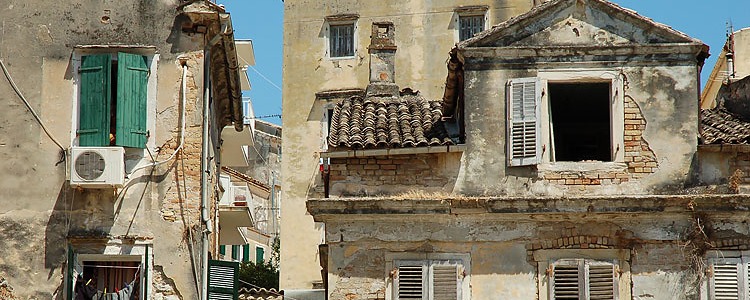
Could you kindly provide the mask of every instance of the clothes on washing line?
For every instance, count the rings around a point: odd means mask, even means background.
[[[90,285],[86,285],[81,276],[79,276],[76,282],[74,292],[75,290],[75,300],[91,300],[97,292],[96,288]]]
[[[115,293],[103,293],[102,291],[98,291],[92,298],[92,300],[130,300],[133,292],[133,288],[134,282],[130,284],[126,284],[125,288],[122,289]]]

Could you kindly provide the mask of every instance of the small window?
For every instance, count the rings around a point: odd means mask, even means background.
[[[329,57],[350,57],[354,56],[354,37],[355,25],[352,21],[351,23],[339,24],[329,24]]]
[[[260,247],[256,247],[256,264],[259,264],[264,262],[265,260],[265,253],[264,248]]]
[[[459,41],[464,41],[485,30],[485,16],[482,14],[478,15],[459,15],[458,21],[459,35]]]
[[[588,260],[589,259],[562,259],[555,262],[551,265],[550,288],[550,299],[556,300],[561,299],[568,299],[591,300],[595,299],[606,300],[613,300],[617,299],[617,274],[615,266],[616,264],[612,262]]]
[[[79,146],[119,146],[137,148],[145,148],[148,135],[147,122],[148,80],[150,73],[147,57],[141,55],[121,52],[114,54],[107,53],[83,56],[79,71],[80,87],[78,106],[78,127],[76,131]]]
[[[709,289],[710,299],[714,300],[723,299],[729,299],[746,300],[750,299],[750,288],[748,285],[748,276],[750,276],[750,258],[744,256],[740,257],[731,258],[719,256],[720,257],[709,260],[710,268]]]
[[[553,138],[552,151],[553,161],[612,161],[611,140],[610,101],[610,83],[550,83],[548,84],[549,94],[549,102],[551,113],[550,117],[551,129],[550,134]]]
[[[400,300],[414,299],[427,300],[451,300],[462,299],[461,292],[462,280],[464,276],[461,262],[456,260],[420,260],[416,261],[396,261],[396,271],[394,275],[394,294],[393,299]]]

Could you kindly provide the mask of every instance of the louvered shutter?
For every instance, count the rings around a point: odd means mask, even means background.
[[[431,290],[431,300],[456,300],[460,299],[459,290],[458,266],[456,263],[448,261],[433,261],[431,264],[431,284],[430,282]]]
[[[263,263],[265,255],[264,250],[262,247],[256,247],[256,263]]]
[[[238,275],[239,265],[237,262],[222,261],[216,260],[209,260],[208,279],[208,300],[238,300],[238,285],[239,279]]]
[[[145,56],[135,54],[123,53],[118,53],[117,96],[116,108],[117,112],[116,121],[116,145],[126,147],[145,148],[147,132],[147,91],[149,71]]]
[[[511,166],[521,166],[539,164],[541,157],[541,124],[540,120],[541,114],[541,82],[539,78],[520,78],[510,80],[507,89],[507,144],[508,151],[506,155]]]
[[[741,284],[741,263],[740,259],[725,258],[712,264],[712,276],[710,282],[711,295],[713,300],[740,300],[740,291],[744,289]]]
[[[422,262],[417,262],[415,263],[404,263],[398,267],[398,271],[396,280],[396,287],[395,291],[397,300],[413,299],[426,300],[425,286],[424,282],[425,282],[426,265]]]
[[[582,292],[582,287],[584,280],[584,278],[581,266],[577,261],[563,261],[553,265],[553,272],[551,280],[551,287],[552,297],[549,298],[556,300],[561,299],[580,299]]]
[[[605,262],[587,262],[586,265],[587,276],[586,285],[586,289],[589,300],[615,300],[615,272],[613,264]]]
[[[111,59],[109,54],[100,54],[98,55],[90,55],[82,57],[82,63],[80,69],[79,124],[77,132],[80,146],[109,146],[110,109],[111,95],[110,83],[111,77],[110,73]]]

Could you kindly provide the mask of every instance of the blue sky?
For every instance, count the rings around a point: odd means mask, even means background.
[[[279,0],[218,0],[217,3],[224,4],[231,15],[237,39],[253,39],[256,60],[256,66],[248,71],[252,85],[252,90],[244,96],[250,96],[253,100],[256,116],[281,114],[282,59],[283,27],[283,2]],[[711,56],[707,61],[701,77],[704,83],[711,70],[726,38],[727,22],[731,20],[736,30],[750,26],[750,0],[613,0],[617,4],[636,11],[640,14],[701,40],[711,47]],[[276,116],[263,119],[280,125],[281,119]]]

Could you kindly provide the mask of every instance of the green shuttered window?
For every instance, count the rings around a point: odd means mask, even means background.
[[[263,263],[265,254],[264,253],[264,248],[260,247],[256,247],[256,263]]]
[[[138,148],[145,148],[147,136],[147,111],[149,67],[145,56],[127,53],[117,53],[116,69],[113,69],[112,53],[83,56],[80,71],[79,127],[77,131],[80,146],[110,146],[110,133],[114,134],[115,140],[114,144],[118,146]]]
[[[238,291],[239,283],[239,277],[238,273],[239,269],[239,265],[237,262],[233,262],[214,260],[209,260],[208,279],[208,300],[237,300],[239,295]]]

